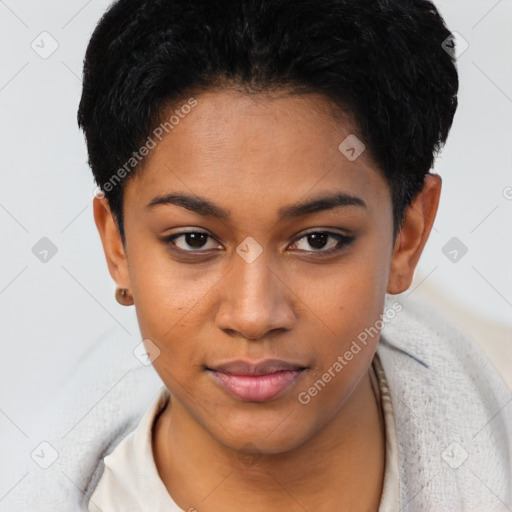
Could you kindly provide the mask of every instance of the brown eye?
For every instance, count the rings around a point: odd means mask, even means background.
[[[329,235],[326,233],[313,233],[308,235],[307,236],[308,244],[315,249],[323,249],[327,243],[329,239]]]
[[[191,247],[196,248],[202,248],[207,240],[208,236],[203,233],[198,233],[192,232],[194,233],[189,233],[184,235],[184,239],[185,243]]]
[[[182,251],[189,252],[195,252],[201,249],[206,249],[217,248],[219,244],[215,244],[214,247],[205,247],[209,239],[213,239],[214,238],[204,232],[196,231],[189,231],[191,232],[178,233],[165,238],[164,242],[172,244]]]
[[[324,231],[317,231],[308,233],[299,238],[293,245],[298,247],[299,251],[314,253],[319,253],[319,255],[328,255],[340,251],[354,240],[354,237],[350,237],[342,234]]]

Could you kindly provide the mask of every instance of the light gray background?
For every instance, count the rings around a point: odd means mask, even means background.
[[[27,447],[40,443],[39,421],[54,405],[55,396],[80,368],[80,361],[107,339],[117,339],[131,351],[140,341],[134,308],[123,308],[114,301],[114,284],[109,275],[92,215],[93,183],[82,134],[77,129],[76,113],[81,91],[81,75],[84,52],[92,30],[110,2],[104,0],[68,1],[0,0],[0,142],[0,200],[1,250],[0,297],[2,354],[0,360],[0,428],[3,450],[13,457],[28,457]],[[507,380],[512,372],[512,265],[512,60],[512,0],[447,0],[437,2],[451,31],[459,33],[470,46],[459,58],[460,104],[447,146],[434,168],[443,178],[442,200],[436,223],[410,291],[430,298],[444,308],[485,347]],[[441,249],[454,236],[468,247],[468,253],[456,263],[449,260]],[[44,264],[31,251],[41,237],[48,237],[57,248],[57,253]],[[8,478],[0,480],[0,500],[22,476],[10,473]],[[43,58],[30,46],[38,44],[39,52],[50,50],[53,38],[59,46],[49,58]]]

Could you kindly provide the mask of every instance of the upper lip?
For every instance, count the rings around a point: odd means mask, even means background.
[[[276,359],[268,359],[258,362],[249,362],[241,360],[236,360],[209,367],[207,369],[223,373],[238,375],[265,375],[275,373],[282,371],[296,371],[305,369],[305,366]]]

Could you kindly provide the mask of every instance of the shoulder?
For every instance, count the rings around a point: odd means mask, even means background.
[[[45,444],[54,456],[54,462],[45,469],[36,468],[30,457],[21,469],[25,472],[24,482],[11,491],[8,500],[4,501],[5,511],[30,510],[58,510],[62,512],[87,511],[87,504],[104,470],[103,459],[134,431],[148,406],[154,398],[162,384],[153,368],[144,366],[129,352],[127,356],[117,354],[126,349],[126,345],[106,354],[104,343],[98,353],[84,361],[81,370],[75,374],[69,385],[63,388],[44,421]]]
[[[512,502],[510,487],[511,470],[510,465],[512,430],[512,394],[498,373],[476,343],[439,312],[425,303],[399,296],[387,298],[387,308],[394,300],[402,306],[392,320],[385,324],[377,350],[387,378],[392,397],[399,447],[401,490],[401,501],[414,509],[432,507],[445,510],[459,510],[471,504],[474,509],[489,509],[489,503]]]

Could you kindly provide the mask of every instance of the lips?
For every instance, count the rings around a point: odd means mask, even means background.
[[[272,359],[254,363],[243,361],[233,361],[207,368],[215,383],[234,397],[246,402],[265,402],[276,398],[296,382],[307,368],[303,366],[280,360]]]

